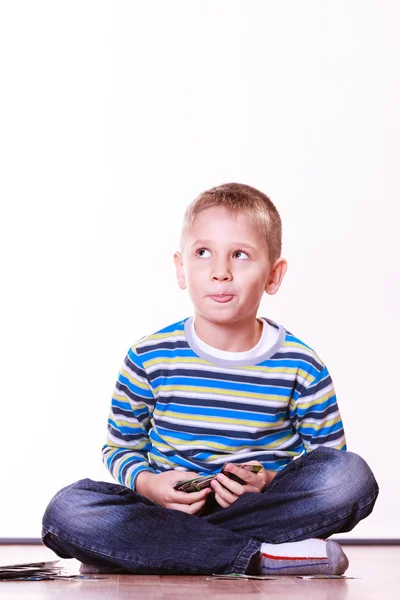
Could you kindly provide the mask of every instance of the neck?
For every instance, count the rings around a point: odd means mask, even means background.
[[[203,342],[217,349],[230,352],[244,352],[256,346],[260,339],[262,334],[263,324],[254,317],[242,321],[231,323],[217,323],[209,321],[202,316],[196,313],[194,320],[194,328],[197,335]]]

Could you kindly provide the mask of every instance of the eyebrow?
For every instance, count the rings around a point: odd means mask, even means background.
[[[191,246],[192,249],[196,246],[202,246],[213,245],[214,241],[213,240],[209,240],[199,239],[194,242]],[[246,248],[254,250],[256,250],[256,247],[248,243],[236,241],[231,244],[233,247],[240,248]]]

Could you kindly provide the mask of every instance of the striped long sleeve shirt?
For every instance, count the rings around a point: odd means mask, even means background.
[[[207,355],[192,336],[191,318],[174,324],[140,340],[129,349],[115,386],[109,415],[107,440],[102,451],[104,463],[116,480],[127,487],[134,489],[136,476],[145,469],[158,473],[170,469],[190,470],[204,475],[218,472],[226,461],[242,463],[257,459],[267,470],[278,471],[295,458],[322,445],[346,451],[345,435],[332,381],[327,368],[313,350],[281,326],[268,319],[268,323],[278,329],[276,342],[267,352],[251,361],[220,359]]]

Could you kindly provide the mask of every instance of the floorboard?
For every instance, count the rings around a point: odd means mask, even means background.
[[[354,579],[338,580],[308,580],[293,578],[261,581],[251,580],[215,580],[202,576],[157,576],[117,575],[94,580],[11,582],[0,581],[0,598],[28,598],[32,600],[65,599],[84,600],[108,598],[114,600],[131,598],[137,600],[179,600],[187,597],[191,600],[203,600],[207,597],[217,600],[295,600],[400,600],[400,546],[346,546],[344,549],[350,560],[350,566],[346,574]],[[58,559],[51,551],[42,546],[5,546],[0,546],[0,564]],[[60,560],[60,564],[64,566],[71,572],[78,573],[79,562],[73,560]]]

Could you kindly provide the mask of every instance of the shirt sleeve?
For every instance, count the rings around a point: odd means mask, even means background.
[[[310,452],[319,446],[326,446],[341,450],[347,450],[344,430],[332,380],[325,365],[308,387],[300,393],[296,399],[292,399],[290,409],[290,418],[295,429],[302,439],[306,452]]]
[[[108,421],[108,430],[106,443],[101,450],[104,464],[117,481],[128,488],[134,489],[137,476],[143,470],[155,471],[150,467],[147,456],[152,446],[149,437],[149,433],[155,400],[153,393],[142,364],[136,353],[132,347],[128,352],[121,369],[115,386],[112,398]]]

